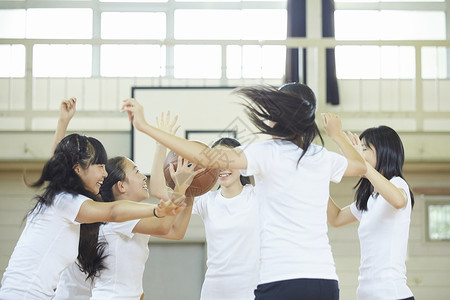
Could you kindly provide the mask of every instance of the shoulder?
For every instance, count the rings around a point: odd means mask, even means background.
[[[55,196],[54,203],[56,207],[62,207],[60,208],[69,207],[77,207],[81,206],[84,202],[88,200],[93,201],[93,200],[86,196],[79,194],[73,194],[65,192],[61,192]]]
[[[406,189],[404,190],[409,190],[409,186],[407,182],[402,178],[398,176],[393,176],[389,181],[394,185],[399,188]]]

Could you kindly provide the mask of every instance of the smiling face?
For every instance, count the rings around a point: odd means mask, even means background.
[[[117,183],[117,184],[121,184],[121,187],[123,190],[122,198],[133,201],[139,202],[148,199],[149,195],[147,184],[147,177],[140,172],[138,168],[132,160],[126,159],[124,163],[125,180]]]
[[[219,185],[223,188],[227,188],[231,187],[235,185],[241,185],[240,178],[240,171],[238,170],[224,169],[219,169],[219,176],[218,181]],[[221,149],[231,149],[228,147],[224,146],[221,145],[214,148]]]
[[[105,164],[93,164],[88,166],[88,168],[84,169],[78,164],[74,168],[75,171],[81,179],[86,190],[96,195],[99,193],[101,185],[102,185],[104,180],[108,175],[105,168]]]

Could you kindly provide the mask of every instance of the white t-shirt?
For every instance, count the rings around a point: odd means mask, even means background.
[[[93,286],[93,283],[90,278],[86,280],[87,274],[81,272],[78,265],[74,261],[74,263],[64,270],[64,272],[62,273],[56,289],[55,296],[52,300],[89,300],[91,296],[91,290]]]
[[[404,208],[396,209],[390,204],[380,195],[375,198],[371,196],[368,200],[367,207],[368,211],[359,211],[356,207],[355,201],[350,207],[353,214],[360,222],[358,233],[360,241],[361,253],[359,284],[357,291],[357,295],[358,299],[370,300],[383,299],[401,299],[414,296],[406,283],[406,261],[409,232],[411,209],[411,199],[408,185],[401,177],[394,177],[389,181],[396,186],[404,190],[407,195],[407,204]]]
[[[101,234],[106,240],[108,244],[106,252],[107,256],[105,262],[107,269],[103,270],[100,277],[96,278],[91,298],[92,300],[109,299],[134,300],[139,300],[143,292],[142,282],[145,265],[149,255],[148,241],[151,236],[132,232],[135,226],[141,220],[131,220],[119,223],[107,223],[101,227]]]
[[[240,194],[232,198],[226,198],[221,195],[221,190],[212,191],[195,198],[192,213],[200,215],[204,223],[207,245],[207,268],[201,294],[201,300],[245,300],[254,299],[254,291],[258,283],[259,263],[259,239],[258,216],[258,205],[252,185],[246,185]]]
[[[127,300],[139,300],[143,292],[142,281],[145,266],[149,253],[148,243],[151,236],[132,232],[135,226],[140,220],[139,219],[116,223],[112,222],[101,225],[99,237],[107,242],[105,254],[107,255],[105,262],[107,269],[101,271],[100,276],[95,278],[91,291],[90,281],[85,281],[86,275],[80,271],[78,267],[74,264],[63,273],[54,300],[85,300],[89,299],[94,300],[118,299]]]
[[[4,300],[33,299],[52,299],[62,271],[75,261],[78,254],[78,248],[80,229],[80,224],[75,219],[83,202],[89,199],[84,196],[61,193],[56,195],[52,206],[46,207],[43,211],[29,215],[24,229],[14,250],[2,279],[2,286],[0,290],[0,299]]]
[[[261,262],[260,283],[264,283],[299,278],[338,279],[327,234],[327,207],[330,181],[335,182],[340,181],[347,167],[347,161],[345,157],[317,145],[312,144],[297,166],[298,160],[303,150],[291,142],[282,140],[269,140],[242,147],[248,162],[247,169],[240,172],[245,175],[253,175],[255,179],[256,193],[260,208],[261,248]]]

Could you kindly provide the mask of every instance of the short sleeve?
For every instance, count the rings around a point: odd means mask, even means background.
[[[122,222],[114,222],[108,223],[104,225],[104,232],[106,233],[111,232],[117,234],[118,234],[131,238],[134,236],[133,230],[134,228],[140,220],[141,219],[133,219],[135,220],[131,220]]]
[[[246,157],[247,161],[247,169],[243,170],[240,170],[240,173],[245,176],[253,176],[262,173],[262,166],[258,163],[260,154],[263,152],[260,146],[262,144],[260,143],[254,143],[256,144],[252,144],[245,146],[241,146],[237,148],[239,148],[243,151]]]
[[[74,195],[67,193],[59,193],[55,198],[54,204],[56,209],[58,209],[58,212],[62,218],[67,219],[70,223],[80,224],[75,220],[82,205],[86,200],[94,201],[83,195]]]
[[[348,160],[343,156],[337,153],[333,152],[329,152],[329,153],[331,157],[331,169],[332,171],[330,181],[337,183],[339,183],[341,180],[347,168],[348,164]]]
[[[396,176],[391,179],[390,182],[398,188],[401,189],[403,189],[408,196],[409,194],[409,187],[405,180],[403,178]]]
[[[350,209],[352,213],[359,222],[361,219],[361,215],[362,217],[361,211],[357,209],[356,204],[356,202],[354,202],[350,205]]]
[[[206,208],[205,209],[206,196],[209,192],[205,194],[194,198],[192,213],[197,215],[202,216]]]

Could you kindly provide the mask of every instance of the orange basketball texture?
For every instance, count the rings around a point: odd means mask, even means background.
[[[186,190],[185,195],[188,197],[194,197],[202,195],[211,190],[217,182],[219,173],[219,169],[205,169],[204,171],[196,175],[188,189]],[[171,162],[174,166],[175,171],[177,167],[178,156],[174,151],[170,151],[165,160],[164,165],[164,174],[166,182],[173,190],[175,184],[170,175],[169,167]],[[196,165],[195,170],[200,169]]]

